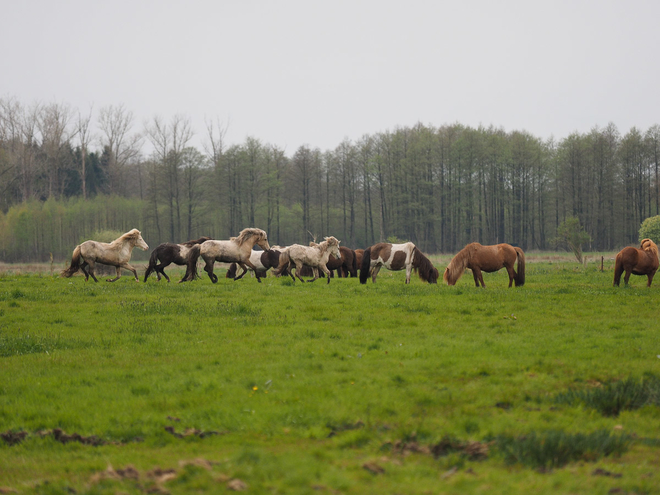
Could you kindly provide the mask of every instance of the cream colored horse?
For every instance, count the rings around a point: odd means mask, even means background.
[[[110,243],[106,243],[89,240],[84,242],[76,247],[73,252],[71,266],[62,272],[62,276],[66,277],[70,277],[76,273],[79,269],[83,271],[86,282],[91,274],[95,282],[99,282],[94,273],[95,264],[98,263],[116,267],[116,278],[106,280],[111,283],[121,278],[121,269],[130,270],[134,275],[136,281],[139,281],[136,270],[133,266],[129,264],[133,248],[136,247],[146,251],[149,247],[142,237],[140,230],[133,229]],[[86,270],[89,265],[89,272]]]
[[[217,283],[218,277],[212,272],[215,261],[230,263],[235,262],[243,269],[242,273],[233,280],[237,280],[243,277],[249,268],[256,270],[255,266],[250,260],[253,246],[257,244],[265,251],[270,250],[266,232],[257,228],[246,228],[241,231],[237,237],[233,237],[228,240],[209,240],[192,248],[186,275],[183,280],[192,280],[197,274],[197,261],[200,255],[205,262],[204,269],[213,283]]]
[[[330,283],[330,272],[326,265],[331,254],[340,259],[339,240],[331,236],[326,238],[323,242],[309,246],[310,247],[297,244],[292,245],[282,251],[280,255],[279,265],[274,274],[279,276],[287,266],[291,277],[295,282],[295,278],[291,271],[295,266],[296,272],[295,277],[304,282],[299,273],[303,265],[312,267],[314,274],[314,278],[308,282],[316,281],[319,277],[318,269],[320,268],[326,275],[327,279],[327,283]]]

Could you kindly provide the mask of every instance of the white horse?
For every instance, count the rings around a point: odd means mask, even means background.
[[[121,268],[131,271],[134,275],[136,281],[139,281],[136,270],[133,266],[129,264],[133,248],[137,246],[139,248],[146,251],[149,247],[142,237],[140,230],[133,229],[110,243],[106,243],[89,240],[84,242],[76,247],[73,252],[71,266],[62,272],[62,276],[69,278],[81,269],[85,275],[85,281],[91,275],[95,282],[99,282],[94,273],[95,264],[98,263],[116,267],[116,278],[106,280],[111,283],[121,278]],[[89,265],[89,272],[86,270]]]
[[[314,278],[308,282],[313,282],[319,278],[318,269],[320,268],[326,275],[327,279],[327,283],[330,283],[330,272],[326,265],[331,254],[337,258],[341,258],[339,248],[340,241],[331,236],[326,238],[321,243],[310,246],[305,246],[297,244],[292,245],[283,250],[280,255],[279,265],[277,269],[274,273],[277,276],[283,273],[284,269],[288,267],[291,278],[296,281],[291,269],[295,268],[298,279],[304,282],[299,273],[303,265],[312,267],[314,274]]]
[[[197,261],[200,255],[205,262],[204,269],[213,283],[217,283],[218,277],[212,272],[215,261],[230,263],[235,262],[243,269],[242,273],[233,280],[237,280],[243,277],[249,268],[256,270],[255,266],[250,260],[253,246],[257,243],[265,252],[270,250],[266,232],[257,228],[246,228],[241,231],[237,237],[233,237],[228,240],[209,240],[191,248],[187,272],[182,280],[193,280],[197,274]]]

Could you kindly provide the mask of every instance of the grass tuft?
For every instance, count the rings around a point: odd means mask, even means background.
[[[602,387],[583,390],[571,390],[558,394],[555,398],[556,403],[573,405],[577,403],[582,403],[587,407],[597,410],[605,416],[615,417],[625,410],[635,410],[647,405],[660,405],[660,378],[653,375],[647,375],[641,379],[630,377],[624,380],[609,383]]]
[[[519,464],[533,468],[548,469],[561,467],[571,462],[580,461],[595,461],[603,457],[612,455],[619,456],[627,451],[632,441],[632,437],[628,435],[612,435],[606,431],[602,430],[587,434],[580,433],[572,434],[561,431],[552,430],[541,434],[533,432],[527,435],[518,437],[506,436],[497,436],[495,442],[498,450],[508,464]]]

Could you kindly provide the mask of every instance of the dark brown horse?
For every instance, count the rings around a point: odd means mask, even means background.
[[[451,286],[455,284],[467,268],[472,270],[475,283],[477,287],[481,286],[485,288],[482,272],[494,272],[506,267],[509,277],[509,288],[515,280],[516,287],[525,285],[525,257],[522,249],[506,244],[500,244],[489,246],[484,246],[476,242],[469,244],[456,254],[445,270],[443,278],[446,283]],[[518,271],[513,270],[516,259]]]
[[[181,244],[169,243],[161,243],[151,254],[149,262],[144,278],[144,282],[146,282],[151,273],[155,272],[159,282],[161,279],[161,274],[170,283],[170,279],[163,269],[173,263],[177,265],[187,265],[192,246],[203,243],[211,238],[207,237],[200,237],[199,239],[191,240]]]
[[[411,242],[400,244],[378,243],[366,249],[363,254],[362,263],[360,269],[360,283],[366,284],[369,275],[371,275],[373,284],[381,267],[384,266],[390,270],[397,271],[406,268],[406,284],[410,283],[410,280],[413,269],[418,272],[420,279],[429,283],[437,283],[439,273],[428,258]]]
[[[621,276],[625,270],[624,282],[627,286],[631,274],[640,275],[647,275],[647,287],[650,287],[654,276],[659,267],[658,248],[656,244],[650,239],[644,239],[641,243],[641,248],[627,247],[622,250],[617,254],[615,262],[614,279],[614,286],[619,286]]]

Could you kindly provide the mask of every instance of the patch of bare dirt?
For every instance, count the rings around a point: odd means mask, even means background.
[[[222,433],[218,431],[212,430],[208,431],[204,431],[194,428],[188,428],[181,433],[176,432],[174,426],[167,426],[163,429],[169,433],[178,438],[183,438],[192,436],[196,436],[200,438],[204,438],[208,436],[225,434],[226,432]]]

